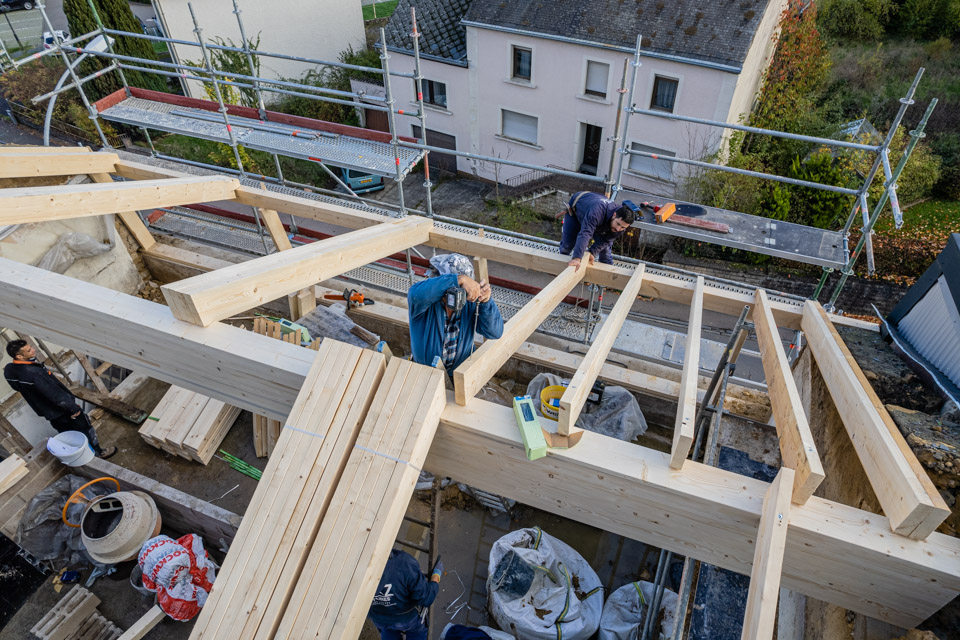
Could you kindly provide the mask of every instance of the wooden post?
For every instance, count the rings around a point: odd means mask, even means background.
[[[694,425],[697,407],[697,383],[699,376],[700,342],[701,336],[704,282],[703,276],[697,276],[689,313],[688,327],[680,386],[680,393],[672,443],[670,467],[681,470],[692,446],[694,434]]]

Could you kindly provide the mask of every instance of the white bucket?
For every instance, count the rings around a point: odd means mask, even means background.
[[[65,431],[47,441],[47,450],[56,457],[65,465],[73,467],[85,465],[93,459],[95,454],[86,437],[83,433],[76,431]]]

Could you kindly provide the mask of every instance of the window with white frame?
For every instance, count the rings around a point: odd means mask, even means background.
[[[678,80],[660,76],[655,76],[650,108],[654,110],[660,110],[672,113],[674,109],[678,86]]]
[[[504,109],[502,109],[501,135],[508,138],[531,144],[537,144],[538,138],[538,117],[527,115]]]
[[[665,181],[672,181],[673,173],[673,163],[667,160],[645,156],[631,155],[628,166],[630,170]],[[652,154],[657,156],[672,157],[676,155],[674,152],[664,150],[635,142],[631,144],[631,151],[638,151]]]
[[[423,97],[424,103],[445,108],[447,107],[447,96],[445,83],[425,79],[422,83]]]
[[[609,64],[596,61],[587,61],[586,75],[585,79],[584,94],[594,96],[605,98],[607,94],[608,79],[609,71]]]
[[[512,79],[530,82],[532,76],[532,50],[524,47],[512,46]]]

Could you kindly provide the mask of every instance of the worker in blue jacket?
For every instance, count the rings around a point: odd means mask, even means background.
[[[562,235],[559,253],[572,256],[567,265],[579,268],[585,255],[591,265],[597,260],[605,264],[613,264],[612,244],[615,239],[624,233],[635,220],[635,212],[626,205],[619,205],[597,193],[589,192],[579,192],[572,195],[564,211],[558,212],[557,217],[563,217]]]
[[[488,283],[474,281],[471,274],[449,273],[428,279],[411,286],[408,292],[408,304],[411,348],[414,362],[431,366],[435,357],[440,356],[448,375],[470,356],[474,342],[474,331],[489,339],[499,339],[503,331],[503,321],[497,305],[491,298],[492,291]]]
[[[380,632],[382,640],[401,640],[405,636],[406,640],[426,640],[428,631],[426,626],[423,622],[418,608],[431,606],[439,591],[439,583],[444,568],[439,560],[428,578],[422,573],[418,562],[408,553],[393,549],[387,562],[368,615]]]

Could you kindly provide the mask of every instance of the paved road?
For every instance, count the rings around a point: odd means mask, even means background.
[[[9,50],[17,46],[17,41],[13,34],[14,30],[23,45],[30,47],[36,47],[40,45],[43,32],[48,30],[44,24],[39,10],[35,8],[31,10],[19,10],[7,12],[6,16],[9,20],[9,26],[5,18],[0,15],[0,38]],[[45,4],[47,14],[54,29],[59,30],[69,31],[68,22],[62,8],[63,0],[47,0]],[[130,7],[134,14],[142,20],[153,18],[155,14],[151,5],[131,2]]]

